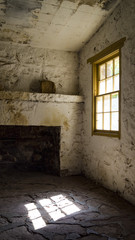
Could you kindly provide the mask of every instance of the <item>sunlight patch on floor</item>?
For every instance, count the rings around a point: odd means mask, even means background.
[[[40,229],[46,226],[46,224],[42,217],[41,216],[40,212],[39,211],[34,203],[28,203],[30,204],[26,204],[25,207],[27,208],[28,212],[28,216],[32,222],[33,225],[35,230]]]
[[[50,220],[57,221],[57,220],[65,217],[71,214],[79,212],[81,209],[76,206],[72,201],[68,200],[64,195],[60,194],[58,195],[56,195],[49,198],[45,198],[38,201],[38,207],[40,204],[41,208],[37,207],[35,203],[30,203],[25,205],[28,211],[28,216],[29,218],[32,222],[35,230],[42,228],[46,226],[46,223],[44,219],[43,218],[42,213],[44,216],[43,212],[43,208],[45,212],[48,215]]]

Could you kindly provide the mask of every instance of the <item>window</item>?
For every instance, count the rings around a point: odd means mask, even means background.
[[[92,127],[92,133],[98,135],[112,136],[116,137],[120,137],[120,97],[121,91],[120,93],[121,79],[121,47],[124,45],[125,37],[107,48],[100,53],[86,61],[92,63],[93,67],[93,93],[92,120],[93,118]]]

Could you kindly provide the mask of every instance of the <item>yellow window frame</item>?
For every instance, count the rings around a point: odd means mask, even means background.
[[[126,39],[127,38],[123,38],[121,39],[105,49],[101,52],[91,58],[88,59],[87,62],[92,64],[92,109],[92,135],[99,135],[104,136],[115,137],[120,138],[121,134],[121,49],[124,44],[124,42]],[[101,130],[96,129],[96,97],[98,97],[108,95],[115,94],[113,93],[118,92],[119,98],[119,107],[118,111],[119,117],[119,127],[118,131],[110,130]],[[118,91],[114,91],[102,94],[99,95],[98,85],[99,77],[99,66],[105,63],[105,64],[109,61],[117,57],[118,55],[119,57],[119,89]],[[110,108],[110,129],[111,129],[111,106]],[[113,61],[113,78],[114,76],[114,59]],[[105,86],[106,84],[106,79],[105,81]],[[114,81],[113,79],[113,83],[114,85]],[[111,105],[111,100],[110,103]]]

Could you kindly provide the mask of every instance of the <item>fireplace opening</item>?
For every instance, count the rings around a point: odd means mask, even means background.
[[[1,124],[0,129],[0,167],[1,171],[7,171],[11,169],[22,171],[41,171],[47,174],[60,175],[60,158],[59,154],[60,150],[60,127],[36,126],[2,126]]]

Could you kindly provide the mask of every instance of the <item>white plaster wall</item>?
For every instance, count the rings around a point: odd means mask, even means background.
[[[29,92],[41,92],[40,83],[40,79],[41,81],[43,77],[47,77],[49,81],[50,80],[54,82],[56,86],[56,93],[65,94],[78,94],[78,57],[77,53],[62,51],[44,49],[38,48],[34,48],[17,44],[15,44],[0,42],[0,90],[22,91]]]
[[[83,151],[84,155],[83,170],[88,177],[91,177],[105,186],[120,193],[126,199],[135,204],[135,33],[134,29],[135,17],[135,0],[122,0],[120,4],[111,15],[105,23],[80,52],[80,93],[85,96],[85,104],[83,116]],[[87,59],[93,56],[111,44],[122,38],[122,37],[126,37],[126,41],[122,50],[122,68],[121,91],[121,139],[111,138],[112,137],[92,136],[91,134],[92,118],[91,120],[92,96],[92,69],[90,65],[86,63]]]
[[[0,125],[23,125],[28,126],[26,125],[43,126],[61,126],[60,149],[60,169],[62,175],[72,175],[81,173],[82,151],[81,139],[82,119],[82,105],[83,105],[82,101],[78,102],[70,101],[70,97],[64,97],[64,102],[61,102],[62,97],[58,95],[56,102],[52,101],[44,101],[44,94],[37,94],[36,100],[25,100],[25,97],[27,97],[27,94],[22,95],[22,100],[16,99],[12,99],[12,97],[19,96],[19,93],[16,92],[8,95],[8,100],[4,99],[0,99]]]

